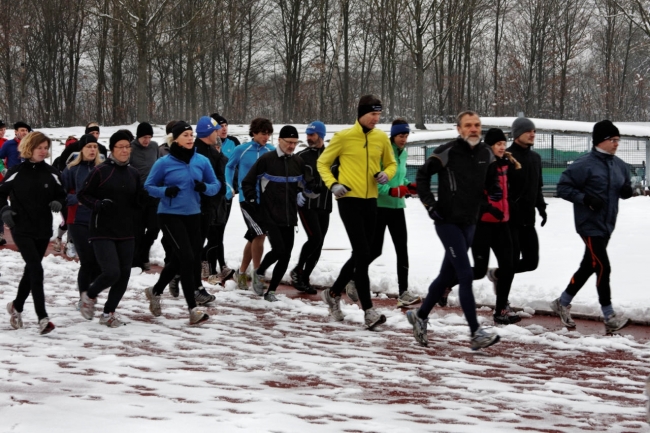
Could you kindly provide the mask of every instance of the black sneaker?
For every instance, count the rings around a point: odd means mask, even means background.
[[[513,324],[517,323],[521,321],[521,317],[515,314],[510,314],[510,311],[507,309],[503,309],[500,314],[494,313],[493,318],[496,324],[506,325]]]
[[[205,305],[210,303],[216,300],[215,296],[208,293],[205,289],[206,288],[199,288],[199,289],[195,291],[195,300],[198,305]]]

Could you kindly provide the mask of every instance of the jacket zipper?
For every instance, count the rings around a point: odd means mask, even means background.
[[[287,226],[290,226],[289,211],[289,194],[288,187],[289,189],[288,174],[288,168],[287,159],[288,158],[284,157],[285,175],[285,206],[286,220]]]
[[[369,184],[368,180],[369,170],[369,158],[368,141],[368,137],[366,132],[365,137],[365,144],[364,146],[366,150],[366,199],[368,198],[369,190]]]

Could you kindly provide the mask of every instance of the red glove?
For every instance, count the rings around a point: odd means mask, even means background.
[[[417,184],[414,182],[413,182],[408,185],[407,186],[410,195],[417,195]]]
[[[400,198],[405,197],[408,193],[409,195],[409,190],[407,186],[398,186],[400,187],[390,188],[389,193],[390,196]]]

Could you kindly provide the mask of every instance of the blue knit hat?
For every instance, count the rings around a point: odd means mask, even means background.
[[[217,121],[209,116],[203,116],[198,120],[196,128],[196,138],[204,138],[209,136],[214,131],[221,129],[221,126],[217,122]]]
[[[394,137],[400,134],[406,133],[410,133],[410,128],[408,124],[406,123],[402,123],[404,124],[395,124],[391,126],[391,128],[390,137]]]
[[[316,120],[318,121],[314,121],[309,124],[306,130],[306,134],[311,134],[316,133],[322,139],[325,137],[326,133],[326,128],[324,123],[320,121]]]

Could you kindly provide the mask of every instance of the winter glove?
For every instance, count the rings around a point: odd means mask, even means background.
[[[389,191],[389,195],[392,197],[401,198],[406,196],[409,194],[409,190],[407,186],[398,186],[400,187],[390,188]]]
[[[594,211],[598,211],[603,208],[604,204],[603,200],[596,196],[592,196],[588,194],[585,194],[583,199],[583,203],[592,210]]]
[[[541,223],[541,227],[544,227],[547,221],[547,214],[544,208],[539,208],[541,209],[538,209],[539,214],[542,219]]]
[[[13,229],[15,226],[15,222],[13,217],[17,214],[13,211],[10,206],[5,206],[1,211],[1,217],[4,223],[5,224],[6,224],[9,229]]]
[[[175,198],[178,194],[180,192],[180,188],[176,186],[170,186],[172,187],[167,187],[165,191],[165,196],[169,197],[170,198]]]
[[[305,197],[302,192],[299,192],[297,195],[297,204],[299,207],[303,207],[306,201]]]
[[[435,208],[436,207],[429,206],[428,208],[427,206],[427,211],[431,219],[437,222],[441,222],[445,219],[444,218]]]
[[[385,172],[381,171],[383,172],[379,172],[374,175],[376,182],[380,184],[386,184],[389,180],[388,176]]]
[[[498,208],[494,206],[489,206],[487,210],[487,214],[488,213],[495,217],[498,221],[502,221],[504,217],[504,213]]]
[[[201,193],[205,192],[207,189],[207,187],[205,183],[201,181],[194,180],[194,185],[195,183],[194,190],[195,191]]]
[[[55,213],[59,213],[61,210],[63,206],[59,201],[51,201],[49,204],[51,211]]]
[[[414,196],[418,194],[417,189],[417,184],[414,182],[413,182],[408,185],[407,186],[408,190],[410,195]]]
[[[626,184],[621,188],[620,193],[620,197],[624,199],[627,199],[633,196],[634,191],[631,185],[630,184]]]
[[[76,194],[67,194],[66,198],[66,202],[67,206],[70,206],[77,205],[79,202]]]
[[[112,200],[108,199],[104,199],[96,202],[95,207],[97,213],[102,214],[111,214],[115,208],[115,204]]]
[[[336,198],[340,198],[346,195],[351,189],[344,185],[337,183],[336,183],[332,186],[331,190],[334,195]]]

